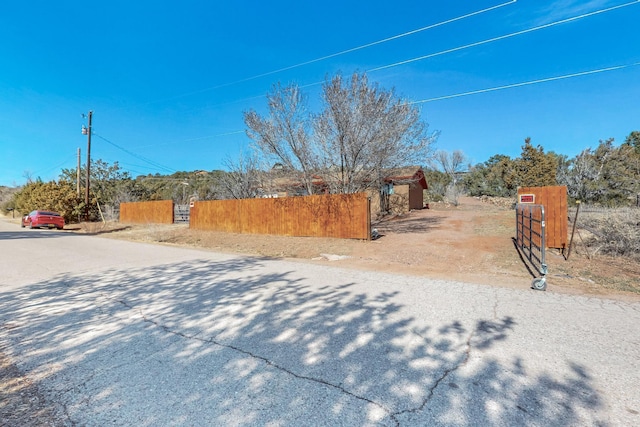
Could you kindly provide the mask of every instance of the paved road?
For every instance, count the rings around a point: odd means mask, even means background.
[[[74,426],[246,426],[259,425],[282,426],[426,426],[621,426],[640,425],[640,304],[514,289],[497,288],[273,260],[223,255],[212,252],[126,242],[52,231],[22,230],[14,224],[0,222],[0,343],[19,361],[19,365]]]

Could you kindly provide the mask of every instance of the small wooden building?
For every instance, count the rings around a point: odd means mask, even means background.
[[[374,215],[383,212],[382,206],[384,205],[382,197],[387,197],[388,213],[393,214],[402,214],[414,210],[423,209],[424,205],[424,190],[428,190],[428,184],[422,168],[418,167],[408,167],[397,171],[389,176],[385,180],[385,186],[382,192],[370,191],[371,203],[371,211]]]
[[[411,210],[424,209],[424,190],[428,189],[425,175],[421,167],[413,166],[390,171],[384,182],[383,187],[380,192],[377,188],[372,188],[366,192],[371,199],[371,215],[386,214],[403,214]],[[306,188],[301,184],[300,179],[293,174],[275,171],[270,179],[270,189],[266,190],[262,188],[257,191],[261,197],[276,198],[283,197],[307,195]],[[317,194],[321,194],[328,191],[329,186],[323,177],[315,176],[312,183]]]

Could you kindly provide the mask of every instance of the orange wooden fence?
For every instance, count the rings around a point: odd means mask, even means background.
[[[545,187],[522,187],[518,189],[518,200],[524,195],[534,195],[532,203],[543,205],[545,210],[546,231],[545,236],[546,242],[546,246],[550,248],[558,248],[563,249],[567,247],[568,241],[568,217],[567,186],[549,186]]]
[[[120,203],[120,217],[119,221],[123,223],[149,223],[172,224],[174,219],[174,205],[172,200],[164,200],[162,201],[132,202]]]
[[[365,193],[340,195],[318,195],[299,197],[205,201],[196,201],[190,211],[190,228],[194,229],[253,234],[266,234],[295,236],[370,239],[370,202]]]

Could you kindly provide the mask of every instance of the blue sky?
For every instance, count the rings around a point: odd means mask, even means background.
[[[504,0],[342,1],[306,2],[288,0],[227,2],[184,0],[179,2],[118,0],[95,2],[34,0],[29,2],[3,2],[0,6],[0,185],[22,185],[27,175],[56,180],[62,168],[75,168],[77,147],[86,161],[86,136],[82,135],[83,113],[93,110],[92,158],[118,163],[133,176],[150,173],[168,174],[175,171],[223,169],[226,158],[236,158],[250,143],[244,132],[243,112],[251,108],[264,112],[265,95],[276,82],[304,85],[310,100],[317,100],[323,79],[336,73],[368,72],[369,79],[417,103],[430,130],[441,132],[435,149],[464,151],[472,163],[483,162],[496,153],[517,157],[526,136],[549,151],[573,156],[611,136],[620,144],[629,133],[640,128],[640,1],[610,0]]]

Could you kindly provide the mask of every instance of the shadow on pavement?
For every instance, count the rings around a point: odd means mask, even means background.
[[[483,319],[470,326],[456,320],[421,327],[396,301],[397,292],[361,293],[347,280],[327,271],[326,286],[311,286],[290,271],[266,274],[261,267],[266,260],[234,259],[217,262],[204,260],[162,265],[151,268],[104,271],[100,274],[64,275],[51,281],[0,294],[0,338],[9,342],[21,368],[40,380],[39,387],[75,425],[464,425],[607,425],[602,421],[589,418],[603,404],[586,368],[570,363],[560,379],[549,374],[532,375],[523,359],[515,358],[509,365],[483,353],[508,339],[517,321],[511,317]]]
[[[0,240],[32,239],[41,239],[56,238],[66,236],[68,236],[72,233],[66,233],[61,230],[33,229],[26,229],[18,231],[0,231]]]

